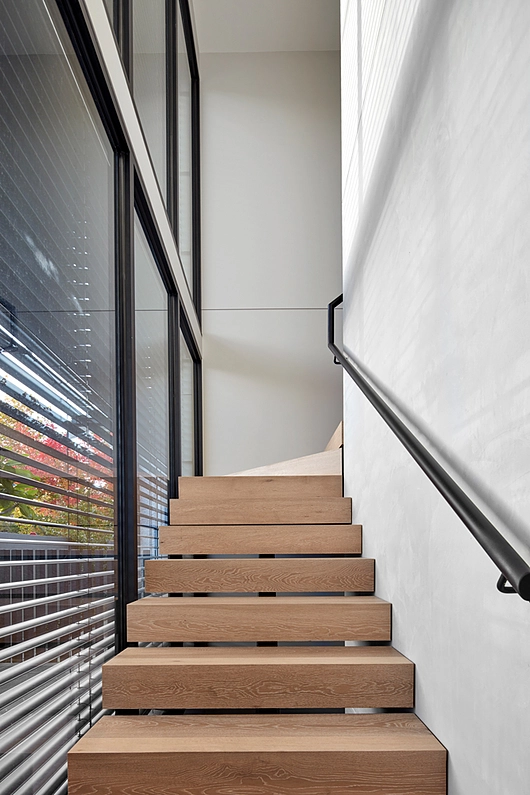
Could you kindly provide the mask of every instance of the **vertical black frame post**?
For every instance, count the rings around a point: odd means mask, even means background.
[[[201,210],[200,187],[201,183],[200,170],[200,83],[198,63],[189,4],[189,0],[175,0],[179,3],[191,80],[191,165],[192,221],[192,283],[190,287],[197,314],[200,321],[202,303],[201,268]]]
[[[185,343],[189,351],[193,364],[193,386],[194,408],[194,476],[203,476],[203,428],[202,397],[203,393],[202,386],[202,361],[200,353],[190,329],[189,323],[185,313],[181,305],[180,320],[180,328]]]
[[[193,297],[200,324],[201,322],[202,294],[201,265],[201,197],[200,188],[201,184],[200,165],[200,87],[198,71],[196,77],[192,77],[192,229],[193,235],[192,239],[193,251]]]
[[[126,605],[138,597],[137,549],[136,462],[136,419],[134,321],[133,222],[133,165],[126,138],[84,14],[84,9],[79,0],[55,0],[114,152],[115,272],[116,425],[115,450],[116,474],[115,486],[116,548],[116,618],[115,633],[116,652],[127,646]],[[130,76],[131,66],[132,17],[130,11],[130,0],[115,0],[115,28],[125,66]]]
[[[135,311],[133,234],[134,233],[133,168],[130,155],[117,152],[115,162],[116,215],[116,364],[117,378],[116,467],[117,491],[116,500],[117,534],[116,538],[117,568],[116,647],[117,654],[127,646],[127,605],[138,598],[138,540],[137,517],[137,443],[136,420]]]
[[[202,368],[202,360],[199,358],[194,361],[194,434],[195,456],[195,476],[203,476],[203,415]]]
[[[133,22],[132,15],[131,0],[114,0],[114,25],[116,37],[118,42],[124,67],[132,88],[133,70],[132,58],[133,54]]]
[[[182,472],[181,418],[181,390],[180,367],[180,302],[177,294],[170,294],[169,299],[169,427],[170,442],[169,453],[170,476],[169,481],[169,499],[178,498],[178,479]]]
[[[178,82],[177,74],[178,64],[177,0],[166,0],[166,150],[167,210],[174,236],[178,246],[179,229],[178,224]]]

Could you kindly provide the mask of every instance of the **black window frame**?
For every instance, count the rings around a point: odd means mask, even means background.
[[[169,456],[169,494],[170,498],[178,496],[178,479],[181,470],[180,463],[180,435],[178,421],[180,414],[180,382],[176,375],[179,371],[180,353],[179,337],[176,332],[178,328],[180,311],[180,302],[177,284],[158,234],[153,216],[137,170],[135,168],[134,183],[134,207],[143,230],[166,291],[168,300],[168,323],[169,357],[168,365],[169,381],[169,431],[170,435]]]
[[[133,223],[134,201],[133,176],[133,157],[91,35],[80,0],[55,0],[97,109],[114,152],[115,194],[116,375],[117,387],[116,424],[116,620],[115,647],[117,654],[127,646],[127,604],[138,598],[137,575],[136,442],[136,418],[135,389],[131,388],[136,382],[134,351],[134,314]]]
[[[166,37],[166,208],[180,257],[178,225],[179,202],[178,197],[178,41],[177,28],[179,11],[182,22],[191,81],[191,158],[192,178],[191,182],[192,202],[192,283],[188,285],[200,323],[202,304],[201,249],[200,106],[200,75],[189,0],[165,0]],[[122,60],[131,90],[134,82],[133,61],[133,0],[114,0],[113,25]]]
[[[191,182],[192,202],[192,282],[189,286],[197,313],[200,318],[202,303],[201,286],[201,245],[200,150],[200,79],[197,53],[194,36],[189,0],[165,0],[168,4],[174,7],[175,29],[175,34],[173,43],[174,51],[170,56],[175,64],[175,88],[169,101],[176,106],[178,101],[177,87],[178,75],[176,71],[177,59],[177,44],[176,25],[178,13],[176,7],[177,2],[182,22],[191,80],[191,160],[192,178]],[[174,181],[172,188],[173,200],[176,213],[172,221],[178,243],[178,167],[175,167],[170,178]],[[178,124],[177,107],[173,112],[175,158],[179,158],[176,149],[178,145]],[[179,166],[176,159],[175,164]]]
[[[185,311],[181,307],[179,327],[192,358],[193,363],[194,413],[194,476],[202,476],[204,463],[203,456],[203,406],[202,383],[202,359],[191,330]],[[179,422],[180,420],[180,408],[179,410]]]
[[[84,12],[82,0],[55,0],[115,155],[115,214],[116,322],[116,376],[117,380],[116,497],[117,524],[116,553],[117,559],[116,654],[127,646],[126,625],[126,605],[137,598],[137,554],[138,540],[136,494],[137,485],[136,424],[136,402],[134,266],[134,212],[138,215],[168,294],[169,310],[170,467],[169,498],[178,497],[178,478],[181,472],[180,421],[180,329],[194,360],[194,413],[195,475],[203,475],[202,359],[181,299],[173,271],[169,262],[124,129]],[[192,124],[193,212],[193,298],[200,326],[200,191],[199,158],[199,73],[188,0],[166,0],[166,7],[173,6],[174,14],[167,13],[166,20],[175,19],[175,29],[170,56],[176,64],[176,2],[180,3],[192,79]],[[131,84],[132,40],[132,0],[114,0],[114,25],[125,71]]]

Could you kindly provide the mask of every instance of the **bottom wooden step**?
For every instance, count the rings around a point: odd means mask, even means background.
[[[446,791],[446,751],[424,725],[412,714],[320,715],[127,716],[103,717],[69,752],[69,795],[229,795],[241,793],[256,795],[345,795],[443,795]]]

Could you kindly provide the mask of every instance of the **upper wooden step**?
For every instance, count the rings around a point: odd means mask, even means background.
[[[335,474],[342,477],[342,449],[337,449],[313,454],[299,458],[284,461],[273,464],[242,471],[231,473],[231,476],[260,476],[311,475]]]
[[[391,604],[373,596],[323,596],[292,596],[270,598],[241,596],[197,598],[191,597],[147,597],[129,604],[127,623],[129,641],[187,642],[290,641],[305,641],[390,640],[391,624]]]
[[[224,709],[286,708],[293,709],[316,708],[409,708],[413,706],[414,665],[392,647],[356,647],[332,646],[328,647],[283,647],[179,648],[157,647],[126,649],[103,666],[103,708],[110,709]]]
[[[414,714],[391,714],[279,715],[167,716],[120,716],[104,717],[86,733],[69,753],[69,795],[123,795],[130,793],[217,795],[232,793],[251,793],[255,795],[292,795],[296,792],[321,795],[443,795],[446,791],[446,751]]]
[[[297,499],[327,497],[342,497],[342,479],[340,475],[287,476],[233,476],[211,477],[179,477],[179,499],[212,500],[237,499]]]
[[[351,522],[351,498],[333,497],[290,499],[283,498],[241,499],[225,499],[205,498],[200,500],[191,500],[179,499],[170,501],[170,525],[244,525],[253,524],[257,525],[280,524],[347,524]]]
[[[145,565],[145,590],[152,593],[181,592],[191,593],[200,592],[238,592],[242,593],[271,592],[372,592],[374,588],[374,560],[365,558],[314,558],[305,558],[174,560],[146,560]]]
[[[160,554],[165,555],[236,554],[360,554],[362,550],[362,525],[337,524],[297,525],[273,525],[220,525],[168,526],[159,528]]]

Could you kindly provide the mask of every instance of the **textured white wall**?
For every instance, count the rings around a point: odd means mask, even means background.
[[[390,3],[365,0],[342,2],[344,267],[345,343],[392,390],[448,449],[458,469],[471,473],[492,504],[511,517],[519,545],[530,560],[530,348],[529,344],[530,274],[530,4],[525,0],[394,0]],[[354,498],[355,518],[365,525],[365,554],[377,557],[377,594],[394,602],[394,645],[417,663],[417,712],[449,750],[449,795],[527,795],[530,781],[530,604],[495,591],[496,568],[350,381],[345,383],[345,491]]]
[[[340,241],[340,93],[338,52],[279,52],[271,53],[201,54],[202,109],[204,362],[205,474],[223,474],[323,450],[342,414],[341,378],[326,348],[326,304],[340,292],[341,270]]]

